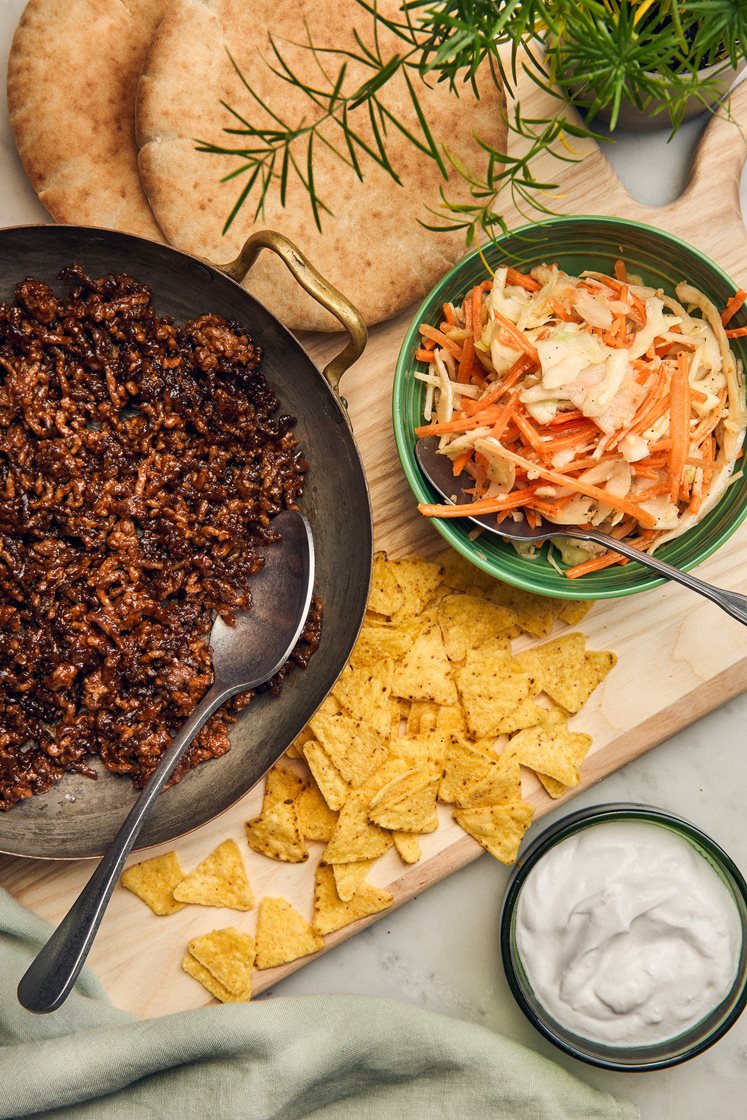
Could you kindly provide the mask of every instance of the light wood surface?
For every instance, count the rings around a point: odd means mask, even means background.
[[[594,737],[594,749],[583,766],[581,787],[585,789],[747,688],[747,629],[695,595],[673,585],[595,607],[582,624],[591,648],[615,649],[620,662],[574,723]],[[739,206],[739,179],[746,155],[747,82],[731,98],[732,121],[720,118],[710,123],[702,140],[687,190],[677,201],[662,209],[645,208],[630,198],[595,142],[574,143],[583,161],[565,165],[545,156],[536,171],[562,185],[552,204],[559,213],[607,214],[640,220],[682,236],[716,260],[740,284],[747,287],[747,239]],[[203,989],[179,969],[189,938],[227,924],[253,933],[257,915],[191,906],[168,918],[156,918],[129,891],[116,891],[89,960],[116,1004],[141,1016],[158,1015],[210,1002]],[[344,378],[343,387],[371,488],[377,546],[395,555],[436,554],[444,545],[432,526],[419,517],[397,459],[389,418],[391,385],[397,353],[411,316],[406,314],[373,330],[366,354]],[[423,859],[409,869],[391,851],[374,867],[370,880],[391,889],[397,906],[475,858],[483,851],[452,822],[449,810],[441,806],[441,827],[422,841]],[[59,921],[92,870],[89,861],[66,864],[5,858],[0,861],[0,880],[19,900],[50,921]],[[308,864],[284,866],[248,851],[247,864],[255,895],[282,895],[310,917],[313,896],[313,870],[323,845],[314,843]],[[242,823],[258,811],[262,792],[256,789],[216,820],[154,853],[174,847],[187,871],[222,840],[233,836],[246,852]],[[747,524],[697,572],[704,580],[747,593],[744,559]],[[256,974],[255,990],[260,992],[312,958]],[[319,361],[339,347],[339,340],[312,336],[304,341]],[[540,817],[553,804],[528,777],[526,792]],[[522,104],[526,115],[541,111],[541,94],[533,88]],[[327,938],[327,950],[368,923],[363,921]]]

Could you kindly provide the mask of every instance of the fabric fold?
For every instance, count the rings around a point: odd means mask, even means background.
[[[545,1058],[486,1029],[392,1001],[358,995],[281,997],[248,1005],[214,1006],[142,1022],[112,1006],[99,982],[86,969],[65,1005],[49,1015],[36,1016],[19,1007],[15,986],[50,928],[0,891],[0,1120],[32,1116],[52,1120],[204,1120],[215,1115],[224,1120],[389,1120],[399,1117],[455,1120],[637,1120],[637,1107],[592,1089]]]

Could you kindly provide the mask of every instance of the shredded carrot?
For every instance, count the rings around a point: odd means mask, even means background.
[[[529,291],[537,291],[541,289],[541,284],[531,276],[522,273],[508,266],[506,279],[507,283],[524,288]]]
[[[614,274],[618,281],[624,283],[628,282],[627,268],[623,260],[619,259],[614,262]]]
[[[472,371],[474,355],[474,343],[472,337],[467,337],[464,342],[462,353],[458,368],[457,381],[463,384],[469,382]]]
[[[506,434],[506,429],[510,421],[514,420],[514,410],[519,398],[520,392],[517,388],[512,394],[507,403],[503,408],[495,419],[493,428],[490,434],[494,439],[500,439],[502,435]]]
[[[418,509],[424,516],[448,519],[467,516],[473,516],[492,513],[524,506],[531,502],[534,488],[523,490],[508,494],[500,498],[485,498],[464,504],[445,505],[437,504],[419,504]]]
[[[747,326],[744,327],[736,328],[725,331],[727,338],[738,338],[747,336]]]
[[[472,328],[473,334],[476,339],[480,337],[482,333],[482,290],[479,285],[472,289],[471,299],[472,297]]]
[[[733,296],[729,298],[721,315],[721,321],[724,326],[728,323],[742,306],[747,298],[747,291],[740,288]]]
[[[680,353],[670,384],[670,435],[673,443],[669,453],[669,466],[671,475],[670,490],[672,501],[677,501],[681,485],[685,462],[689,452],[690,438],[690,398],[687,357]]]
[[[452,463],[452,470],[454,477],[459,476],[463,471],[468,463],[474,455],[474,449],[470,448],[454,459]]]
[[[653,527],[655,520],[653,516],[635,504],[608,492],[592,484],[576,479],[572,479],[553,470],[532,462],[516,454],[501,444],[500,449],[495,451],[509,461],[524,468],[530,475],[533,473],[548,481],[574,489],[613,508],[629,514],[644,526]]]
[[[444,318],[448,324],[452,326],[456,325],[457,321],[456,315],[452,305],[446,302],[443,306],[443,312]]]
[[[462,355],[462,350],[455,342],[442,332],[426,324],[421,324],[419,328],[420,333],[427,339],[431,339],[452,354],[459,360]]]
[[[462,407],[466,415],[473,415],[489,404],[493,403],[510,390],[516,382],[532,364],[527,355],[522,355],[510,368],[504,380],[500,382],[494,382],[482,397],[475,401],[464,400]]]
[[[495,422],[502,410],[496,406],[492,406],[471,417],[458,416],[450,421],[435,422],[430,424],[417,427],[414,431],[418,437],[426,437],[430,435],[439,435],[463,432]]]
[[[497,311],[493,311],[496,320],[504,329],[506,333],[511,339],[516,348],[524,351],[528,356],[532,358],[534,364],[539,365],[539,357],[536,348],[532,345],[509,319]]]
[[[614,564],[619,563],[624,559],[618,553],[607,551],[599,556],[594,557],[587,561],[566,569],[565,574],[566,578],[574,579],[590,573],[601,570]]]

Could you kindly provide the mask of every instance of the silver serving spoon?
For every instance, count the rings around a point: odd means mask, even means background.
[[[273,518],[272,527],[280,531],[283,539],[266,549],[264,566],[252,579],[253,609],[237,614],[236,626],[228,626],[216,617],[210,639],[215,677],[214,682],[165,753],[76,902],[29,967],[18,985],[18,999],[23,1006],[34,1012],[52,1012],[64,1002],[81,971],[110,898],[145,819],[164,786],[200,729],[225,701],[235,694],[257,687],[272,678],[288,658],[300,636],[309,611],[314,577],[314,552],[310,527],[300,512],[287,510]],[[257,760],[255,783],[277,758],[264,756]]]
[[[596,542],[649,568],[665,578],[679,583],[712,601],[727,613],[747,625],[747,596],[717,588],[625,542],[616,539],[596,529],[552,524],[543,521],[536,529],[531,528],[525,518],[518,521],[508,518],[499,523],[494,514],[469,517],[472,521],[502,537],[520,541],[542,541],[562,536]],[[438,440],[435,436],[418,439],[416,446],[416,456],[423,474],[443,497],[459,504],[469,502],[472,497],[464,492],[465,487],[472,486],[473,481],[466,471],[454,478],[451,463],[447,456],[437,454]]]

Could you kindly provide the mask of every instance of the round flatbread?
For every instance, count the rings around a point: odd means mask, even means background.
[[[8,101],[11,126],[23,165],[34,190],[52,216],[62,222],[114,228],[163,241],[140,183],[134,132],[135,96],[138,76],[151,38],[169,0],[49,0],[30,0],[24,11],[13,40],[8,67]]]
[[[196,139],[229,146],[248,142],[222,131],[238,123],[221,103],[226,103],[256,124],[273,121],[260,102],[293,126],[312,117],[307,99],[270,69],[270,31],[289,61],[308,82],[322,82],[317,59],[297,44],[308,30],[315,45],[354,49],[353,27],[368,43],[372,40],[372,18],[353,0],[189,0],[177,0],[155,33],[139,84],[137,117],[141,177],[154,214],[169,243],[219,264],[234,259],[247,236],[256,228],[273,228],[292,239],[322,274],[348,296],[370,324],[388,318],[422,298],[464,251],[464,232],[434,233],[420,223],[434,220],[427,207],[439,207],[439,190],[443,185],[450,196],[466,195],[465,183],[454,174],[447,185],[435,164],[389,123],[387,149],[402,185],[366,156],[360,156],[364,182],[320,141],[314,146],[314,177],[318,196],[331,212],[321,215],[322,231],[316,230],[307,192],[296,176],[290,176],[285,207],[281,205],[278,180],[270,188],[263,213],[255,218],[257,195],[250,196],[225,236],[221,230],[247,178],[221,179],[241,165],[237,158],[196,151]],[[479,101],[466,85],[456,97],[443,83],[430,90],[418,85],[432,132],[456,157],[479,169],[485,164],[474,133],[505,152],[504,96],[489,79],[482,82]],[[337,329],[338,324],[292,281],[281,262],[262,253],[245,286],[293,329]],[[398,78],[382,92],[382,101],[415,133],[419,127],[403,78]],[[369,144],[373,138],[366,108],[353,112],[350,120]],[[322,136],[344,153],[344,137],[331,121],[324,124]],[[388,32],[380,38],[386,56],[403,48]],[[349,63],[348,89],[368,73],[357,64]],[[252,98],[231,64],[231,56],[256,97]],[[336,76],[339,61],[326,55],[327,70]],[[387,0],[385,9],[397,13],[400,4]],[[305,146],[297,156],[305,175]]]

